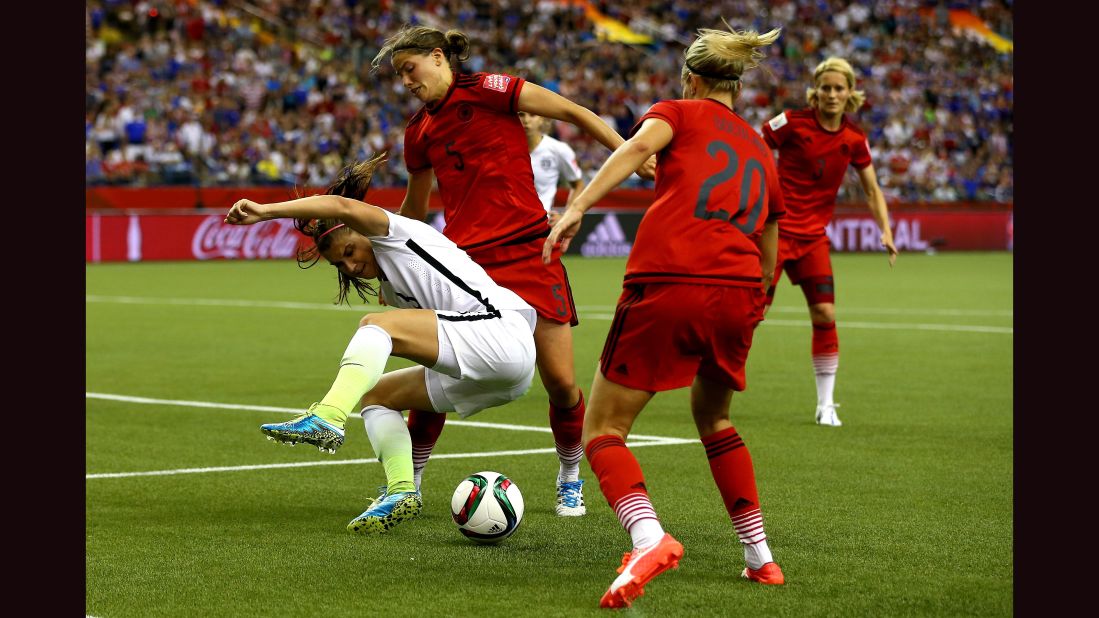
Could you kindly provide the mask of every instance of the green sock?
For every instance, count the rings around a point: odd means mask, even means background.
[[[370,442],[374,451],[384,468],[387,481],[387,494],[415,491],[413,468],[411,437],[406,423],[400,412],[379,406],[371,406],[363,410],[362,414]]]
[[[386,362],[392,350],[392,340],[388,333],[378,326],[368,325],[359,328],[351,340],[343,356],[337,377],[328,392],[314,411],[319,417],[343,428],[345,420],[352,410],[356,410],[363,396],[375,386],[384,371]]]

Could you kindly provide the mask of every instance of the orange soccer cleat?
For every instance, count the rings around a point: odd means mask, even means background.
[[[753,570],[749,568],[745,568],[742,573],[742,577],[766,585],[779,585],[784,584],[784,576],[778,564],[774,562],[765,563],[759,570]]]
[[[600,608],[613,608],[630,607],[633,600],[644,594],[644,586],[658,575],[671,568],[677,568],[684,551],[682,544],[666,533],[659,542],[647,548],[634,550],[624,555],[622,564],[617,571],[620,575],[615,579],[600,600]]]

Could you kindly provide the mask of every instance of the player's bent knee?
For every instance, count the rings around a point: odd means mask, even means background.
[[[810,317],[812,322],[818,324],[828,324],[835,321],[835,308],[833,303],[819,303],[810,306]]]

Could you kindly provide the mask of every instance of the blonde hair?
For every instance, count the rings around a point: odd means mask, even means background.
[[[818,94],[816,85],[822,74],[829,71],[838,72],[846,78],[848,88],[851,93],[845,104],[844,112],[856,112],[865,103],[865,91],[855,90],[855,75],[854,70],[848,61],[839,57],[830,57],[816,66],[813,75],[814,86],[807,89],[806,94],[807,101],[811,107],[816,108],[818,104]]]
[[[449,30],[444,33],[439,30],[425,26],[417,26],[405,25],[401,30],[384,41],[383,45],[371,62],[372,70],[376,70],[382,61],[387,55],[410,51],[414,51],[420,55],[427,55],[437,48],[441,49],[449,62],[453,58],[460,62],[469,58],[470,52],[470,40],[466,34],[457,30]]]
[[[735,31],[723,17],[722,21],[729,30],[703,29],[698,30],[699,37],[685,50],[685,62],[681,72],[681,80],[686,81],[691,73],[708,80],[714,90],[731,91],[735,99],[741,88],[740,76],[747,71],[758,67],[765,54],[757,49],[771,44],[777,40],[782,29],[776,28],[762,35],[752,30]]]

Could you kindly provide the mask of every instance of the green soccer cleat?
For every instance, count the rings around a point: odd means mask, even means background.
[[[349,531],[361,534],[382,534],[402,522],[416,518],[422,510],[423,504],[421,493],[415,490],[414,492],[402,492],[384,495],[374,500],[366,510],[347,525]]]

